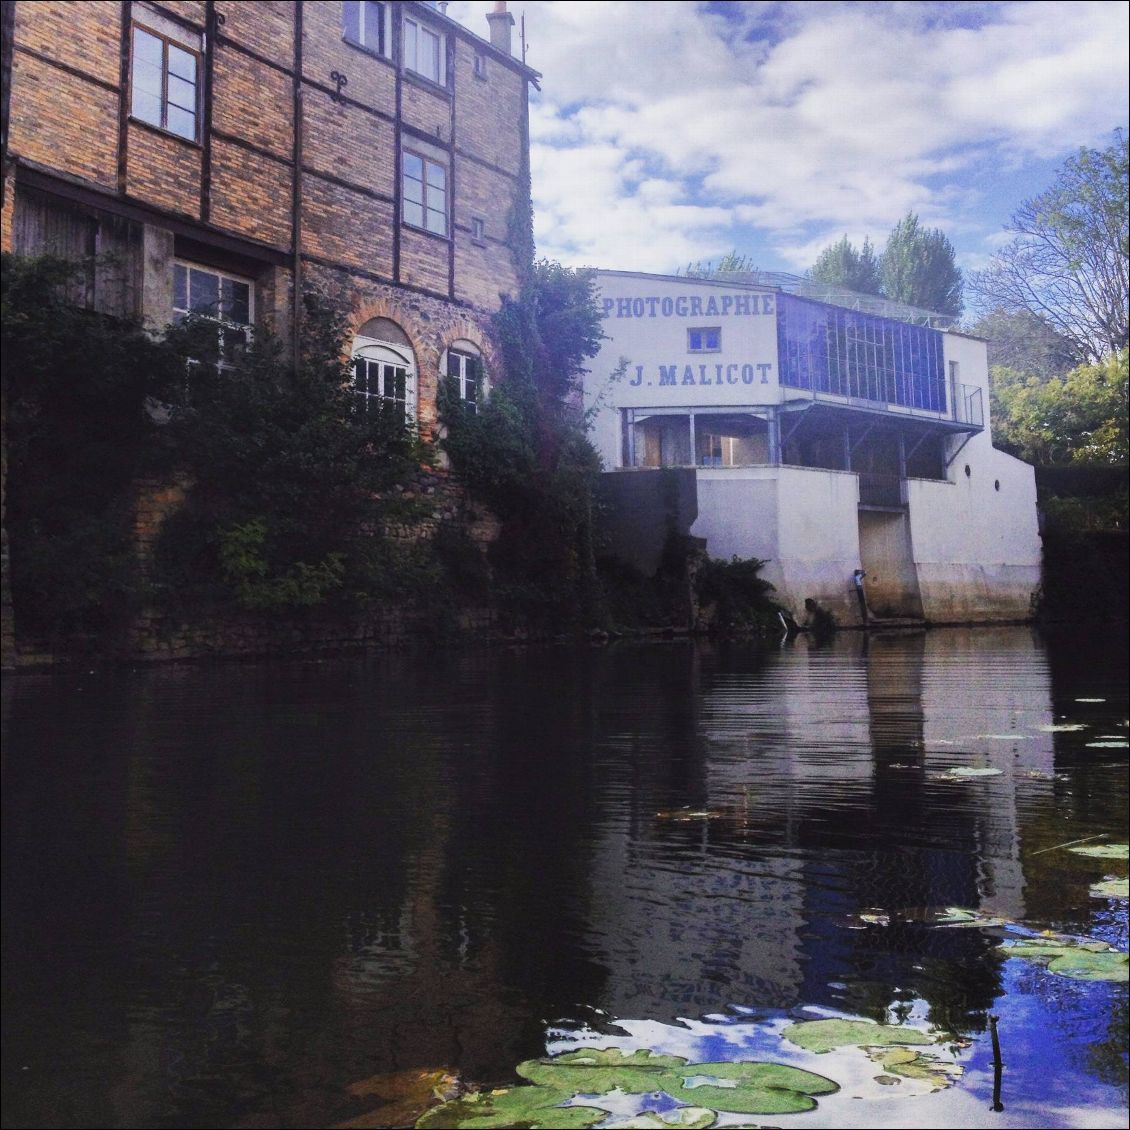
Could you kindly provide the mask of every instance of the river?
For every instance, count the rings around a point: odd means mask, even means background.
[[[1127,950],[1127,899],[1102,881],[1126,877],[1126,861],[1072,851],[1128,841],[1127,660],[1124,639],[1010,627],[839,636],[828,645],[674,641],[644,645],[411,652],[372,657],[28,675],[6,680],[4,695],[4,1126],[277,1127],[406,1125],[425,1105],[404,1081],[441,1070],[471,1087],[511,1087],[518,1063],[550,1053],[613,1048],[706,1062],[765,1059],[816,1072],[838,1084],[806,1112],[769,1115],[773,1126],[1126,1126],[1128,985],[1063,975],[1003,947],[1047,931]],[[832,1018],[898,1023],[930,1036],[933,1072],[921,1078],[852,1045],[818,1055],[789,1039],[790,1024]],[[630,1116],[644,1101],[622,1089],[604,1111]],[[989,1016],[995,1016],[1003,1069],[995,1073]],[[720,1115],[717,1124],[764,1124],[763,1116]],[[653,1118],[675,1119],[665,1098]]]

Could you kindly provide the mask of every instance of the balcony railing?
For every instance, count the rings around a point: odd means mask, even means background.
[[[960,396],[956,397],[954,417],[958,422],[984,427],[983,393],[981,387],[962,384],[960,388]]]

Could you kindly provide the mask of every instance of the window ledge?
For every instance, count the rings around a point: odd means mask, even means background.
[[[442,85],[407,67],[403,67],[401,73],[406,80],[429,92],[443,96],[450,101],[455,97],[449,86]]]
[[[394,67],[394,60],[389,56],[382,54],[375,49],[350,39],[343,35],[342,42],[352,49],[357,51],[371,58],[379,61],[390,67]]]
[[[175,140],[193,148],[202,151],[203,147],[200,141],[188,138],[142,119],[136,117],[131,114],[129,118],[130,125],[135,125],[169,139]]]
[[[412,232],[427,236],[434,240],[441,241],[449,245],[454,242],[451,236],[439,234],[402,219],[401,226]]]

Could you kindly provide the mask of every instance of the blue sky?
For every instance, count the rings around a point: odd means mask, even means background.
[[[891,227],[909,210],[950,236],[963,269],[981,268],[1004,238],[1002,228],[1017,205],[1046,188],[1062,161],[1083,146],[1107,147],[1115,128],[1127,125],[1129,5],[1118,0],[998,3],[872,2],[750,0],[736,3],[511,1],[510,11],[526,18],[529,64],[544,75],[531,107],[531,158],[538,253],[568,264],[666,273],[735,248],[762,269],[802,272],[822,248],[846,233],[858,245],[866,235],[881,249]],[[485,37],[488,2],[454,2],[448,13]]]

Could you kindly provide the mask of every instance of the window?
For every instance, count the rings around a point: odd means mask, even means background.
[[[406,16],[403,23],[403,67],[439,85],[446,85],[446,50],[445,37],[417,20]]]
[[[192,314],[214,321],[217,325],[218,354],[220,367],[232,364],[248,342],[253,321],[253,289],[251,281],[209,268],[177,261],[174,266],[174,316],[178,321]]]
[[[721,327],[711,327],[707,328],[687,328],[688,351],[697,353],[710,352],[719,352],[721,348]]]
[[[406,150],[403,157],[403,188],[402,215],[404,222],[443,236],[447,236],[447,172],[445,166]]]
[[[391,52],[390,4],[371,0],[347,0],[343,5],[343,35],[346,40],[382,56],[389,57]]]
[[[416,376],[411,354],[407,348],[358,336],[355,340],[353,368],[355,390],[365,411],[395,410],[409,426],[415,423],[416,411]]]
[[[445,374],[453,382],[464,405],[468,412],[475,415],[485,396],[485,384],[483,364],[477,348],[468,342],[457,342],[447,350]]]
[[[184,138],[195,141],[197,137],[198,106],[198,54],[164,37],[138,25],[134,25],[131,77],[131,113],[133,117]]]
[[[471,241],[479,246],[485,244],[485,221],[480,217],[472,217],[471,222]]]
[[[476,51],[474,54],[473,72],[476,77],[483,80],[487,79],[487,63],[486,56],[482,52]]]

